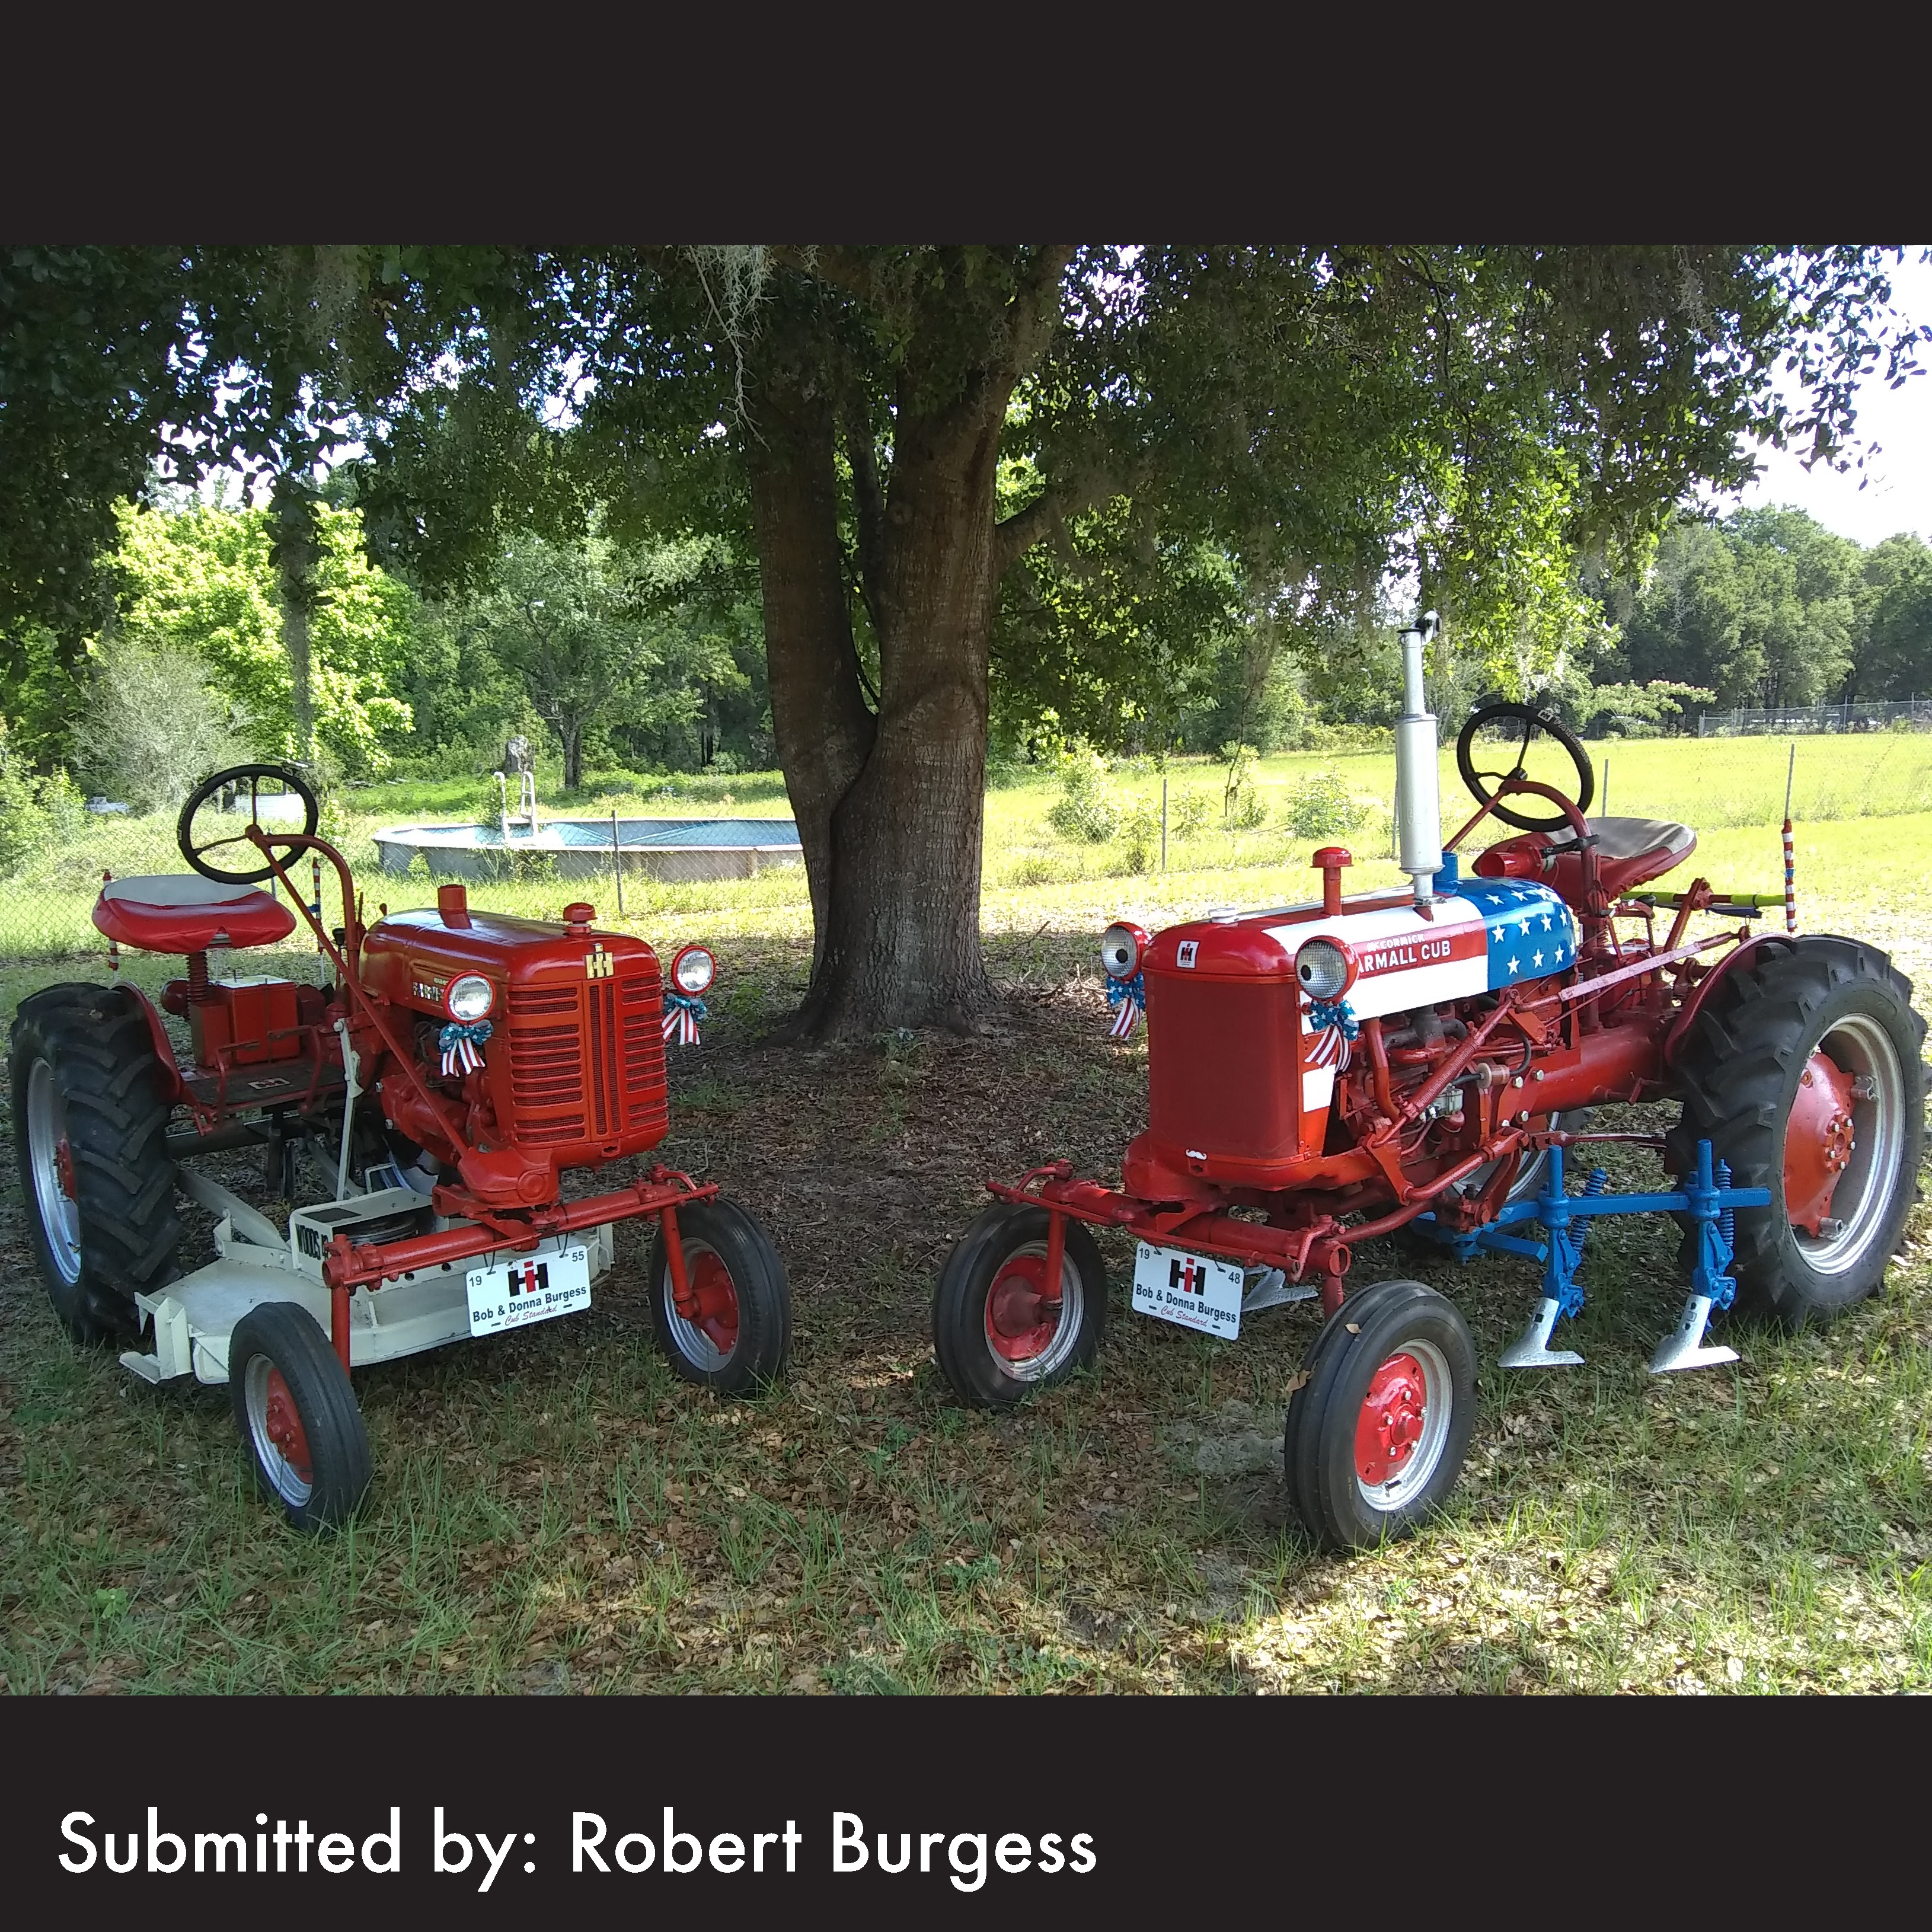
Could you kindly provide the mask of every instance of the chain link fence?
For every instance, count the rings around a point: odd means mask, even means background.
[[[1880,731],[1903,726],[1932,731],[1932,697],[1915,697],[1897,700],[1844,700],[1808,706],[1700,712],[1696,721],[1696,735],[1700,738],[1767,735],[1799,735]]]

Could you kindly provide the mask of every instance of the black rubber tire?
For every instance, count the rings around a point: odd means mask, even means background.
[[[232,1411],[257,1484],[265,1498],[280,1506],[290,1526],[299,1530],[316,1532],[340,1526],[360,1504],[372,1480],[372,1461],[367,1431],[347,1373],[316,1321],[298,1303],[281,1302],[260,1304],[236,1324],[230,1340],[229,1386]],[[254,1364],[280,1375],[299,1420],[310,1457],[305,1492],[296,1472],[273,1444],[259,1438],[250,1402],[264,1400],[267,1389],[256,1386]]]
[[[1832,1318],[1876,1289],[1903,1235],[1924,1150],[1924,1020],[1911,1007],[1911,985],[1880,950],[1852,939],[1810,934],[1760,950],[1725,974],[1699,1010],[1677,1058],[1684,1100],[1680,1120],[1667,1136],[1666,1165],[1680,1178],[1694,1166],[1696,1141],[1709,1138],[1714,1161],[1728,1162],[1734,1185],[1769,1188],[1771,1205],[1737,1212],[1736,1309],[1792,1330]],[[1786,1215],[1784,1194],[1785,1130],[1806,1063],[1825,1038],[1852,1016],[1880,1027],[1895,1052],[1901,1084],[1902,1144],[1889,1196],[1856,1263],[1839,1272],[1814,1268]],[[1687,1226],[1685,1259],[1694,1255]]]
[[[1291,1398],[1284,1436],[1284,1474],[1290,1501],[1305,1527],[1324,1547],[1360,1552],[1409,1535],[1440,1510],[1452,1492],[1466,1456],[1475,1418],[1476,1358],[1474,1342],[1460,1313],[1446,1298],[1418,1282],[1391,1281],[1375,1284],[1347,1299],[1312,1346],[1305,1366],[1309,1379]],[[1445,1369],[1449,1413],[1432,1466],[1414,1493],[1392,1508],[1381,1507],[1367,1497],[1355,1469],[1354,1448],[1358,1421],[1376,1372],[1390,1357],[1424,1345],[1432,1349]]]
[[[728,1200],[714,1198],[679,1208],[676,1216],[689,1274],[707,1249],[724,1266],[736,1298],[738,1326],[733,1347],[721,1358],[707,1338],[701,1341],[709,1354],[694,1353],[701,1340],[676,1316],[666,1246],[661,1223],[655,1232],[650,1255],[650,1312],[657,1341],[674,1372],[685,1379],[724,1395],[746,1395],[761,1391],[782,1376],[788,1358],[791,1330],[791,1302],[784,1264],[759,1223],[748,1211]]]
[[[1505,720],[1528,727],[1528,737],[1540,732],[1554,739],[1570,755],[1580,779],[1580,790],[1574,801],[1580,814],[1586,813],[1594,796],[1594,774],[1591,760],[1582,744],[1552,710],[1514,701],[1492,704],[1473,712],[1458,735],[1456,747],[1458,769],[1466,787],[1478,804],[1485,803],[1490,795],[1480,786],[1473,758],[1474,734],[1486,724]],[[1550,832],[1570,828],[1568,819],[1558,812],[1540,818],[1525,814],[1509,806],[1498,804],[1490,815],[1521,830]]]
[[[142,1321],[133,1298],[172,1278],[182,1228],[176,1212],[176,1170],[165,1145],[172,1102],[140,1000],[127,988],[65,984],[44,989],[20,1004],[11,1031],[10,1061],[16,1170],[26,1204],[29,1242],[56,1312],[70,1338],[83,1345],[137,1337]],[[38,1063],[44,1063],[64,1121],[78,1217],[79,1268],[73,1280],[56,1261],[56,1238],[45,1224],[34,1177],[28,1121],[30,1090]]]
[[[1284,1428],[1283,1474],[1290,1502],[1298,1520],[1320,1540],[1322,1534],[1318,1498],[1312,1479],[1316,1460],[1312,1450],[1304,1445],[1312,1420],[1320,1413],[1327,1400],[1338,1345],[1349,1340],[1349,1323],[1360,1324],[1352,1301],[1346,1299],[1341,1312],[1326,1320],[1305,1354],[1296,1385],[1289,1397]],[[1400,1282],[1377,1286],[1399,1286],[1424,1292],[1423,1283]]]
[[[1023,1374],[995,1352],[987,1339],[986,1314],[989,1294],[1006,1262],[1024,1248],[1046,1246],[1050,1217],[1046,1209],[1000,1202],[991,1204],[972,1222],[944,1263],[935,1290],[932,1315],[934,1354],[940,1369],[959,1400],[974,1407],[1011,1408],[1036,1391],[1064,1382],[1094,1361],[1104,1337],[1108,1291],[1104,1261],[1087,1226],[1069,1217],[1066,1222],[1064,1266],[1074,1276],[1070,1285],[1063,1271],[1063,1322],[1066,1298],[1078,1295],[1071,1343],[1062,1348],[1056,1335],[1052,1364],[1041,1373]]]

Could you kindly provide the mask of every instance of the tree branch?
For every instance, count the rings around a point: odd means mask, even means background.
[[[1121,491],[1124,485],[1110,473],[1090,469],[1059,488],[1051,487],[1010,516],[994,524],[993,568],[995,582],[1020,556],[1072,517]]]
[[[856,382],[848,384],[843,401],[843,426],[853,480],[856,515],[860,588],[876,636],[884,636],[880,608],[886,542],[884,494],[878,467],[875,443],[862,390]]]
[[[1054,244],[1040,247],[1020,280],[1010,305],[1006,363],[1015,377],[1030,371],[1058,324],[1058,291],[1060,278],[1076,252],[1072,245]]]

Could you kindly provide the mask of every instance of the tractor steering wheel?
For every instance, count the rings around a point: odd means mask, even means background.
[[[1579,779],[1574,800],[1580,815],[1586,812],[1594,796],[1594,782],[1592,761],[1581,742],[1552,711],[1520,703],[1500,702],[1482,707],[1471,715],[1458,736],[1456,748],[1458,767],[1465,784],[1479,804],[1488,806],[1513,782],[1526,778],[1527,754],[1532,740],[1540,733],[1551,737],[1569,754]],[[1474,763],[1477,733],[1492,724],[1508,727],[1519,737],[1514,752],[1500,754],[1510,764],[1507,771],[1478,768]],[[1563,814],[1544,818],[1526,815],[1498,802],[1492,806],[1495,818],[1526,832],[1550,832],[1571,828]]]
[[[314,791],[296,772],[281,764],[260,764],[230,767],[207,778],[187,800],[177,822],[178,845],[184,857],[196,872],[214,881],[236,885],[255,884],[272,878],[274,868],[265,862],[242,867],[240,859],[259,860],[261,850],[245,836],[248,826],[260,826],[266,836],[312,837],[316,830],[320,812]],[[300,802],[303,815],[299,829],[278,815],[264,824],[262,815],[264,801],[292,796]],[[232,806],[225,810],[216,802],[218,795],[232,791]],[[220,863],[211,861],[211,854],[224,854]]]

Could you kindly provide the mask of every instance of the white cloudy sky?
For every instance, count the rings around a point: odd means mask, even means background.
[[[1880,446],[1877,454],[1867,456],[1862,490],[1858,472],[1842,476],[1820,467],[1808,473],[1795,458],[1773,450],[1760,452],[1760,475],[1739,500],[1724,500],[1718,507],[1729,508],[1732,504],[1792,503],[1805,510],[1828,528],[1867,547],[1902,530],[1932,539],[1932,348],[1920,352],[1928,370],[1894,392],[1878,380],[1867,382],[1861,393],[1856,434],[1859,442]],[[1924,260],[1927,250],[1913,245],[1893,274],[1894,304],[1914,323],[1932,322],[1932,266]]]

